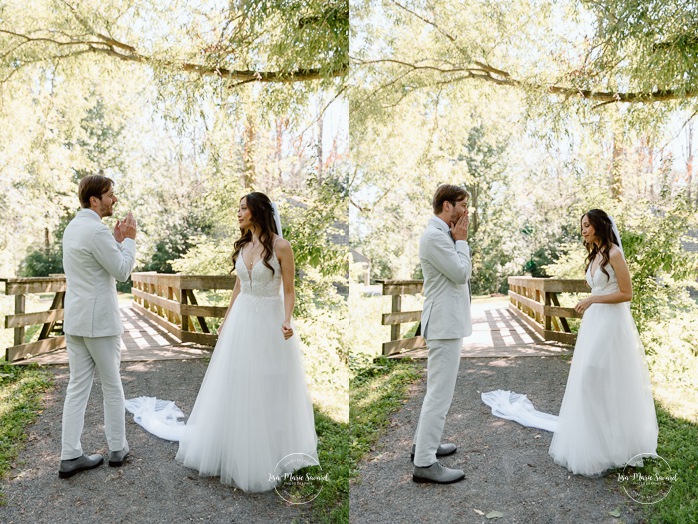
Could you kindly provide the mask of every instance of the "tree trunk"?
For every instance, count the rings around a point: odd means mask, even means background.
[[[479,228],[478,209],[478,199],[479,187],[476,185],[471,188],[471,202],[470,206],[475,209],[471,218],[470,216],[471,224],[471,234],[474,235],[476,234]]]
[[[250,189],[254,189],[256,178],[255,158],[256,146],[256,126],[253,117],[248,115],[245,121],[245,128],[243,134],[243,187]]]
[[[622,172],[621,163],[623,155],[623,149],[615,135],[613,138],[613,153],[611,169],[611,179],[610,183],[611,197],[615,200],[619,200],[622,192]]]
[[[281,163],[283,156],[283,136],[288,124],[288,118],[281,117],[276,119],[276,134],[275,155],[275,159],[277,166],[277,182],[279,187],[283,187],[283,172]]]

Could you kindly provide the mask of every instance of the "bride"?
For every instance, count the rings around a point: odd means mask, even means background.
[[[282,477],[302,467],[318,464],[313,409],[308,393],[300,348],[291,320],[294,307],[294,259],[290,243],[282,238],[278,212],[267,196],[253,191],[239,201],[238,220],[242,235],[234,244],[233,262],[237,277],[229,307],[220,329],[218,341],[192,411],[181,437],[176,460],[206,476],[220,476],[221,482],[252,493],[273,489]],[[295,460],[282,460],[293,453]]]
[[[631,280],[617,229],[612,219],[602,210],[592,209],[581,218],[581,229],[588,255],[586,262],[586,279],[593,293],[574,307],[583,316],[558,421],[549,450],[554,461],[574,473],[593,477],[602,475],[615,468],[641,464],[643,456],[656,456],[658,426],[644,351],[628,305],[632,297]]]

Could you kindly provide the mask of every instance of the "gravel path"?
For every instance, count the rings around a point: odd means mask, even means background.
[[[553,434],[494,417],[480,398],[480,392],[502,389],[526,394],[538,410],[558,414],[569,369],[569,360],[558,357],[522,357],[518,358],[462,358],[454,399],[447,421],[443,440],[456,443],[460,448],[455,455],[442,459],[446,466],[464,469],[466,480],[450,485],[416,484],[411,481],[412,470],[409,453],[426,385],[426,362],[422,361],[424,378],[414,385],[403,408],[392,417],[389,429],[360,467],[360,474],[350,487],[351,523],[358,524],[434,522],[439,523],[629,523],[641,521],[641,507],[626,496],[613,477],[592,479],[569,474],[567,470],[555,464],[547,453]],[[493,511],[499,511],[503,517],[487,519],[486,515]],[[607,513],[616,509],[622,513],[618,520]]]
[[[243,523],[308,522],[309,505],[291,505],[284,502],[274,491],[258,494],[247,494],[221,484],[217,478],[200,478],[196,471],[185,468],[174,460],[178,444],[162,440],[145,432],[127,412],[126,431],[132,453],[123,468],[111,468],[107,464],[65,480],[58,478],[60,451],[62,406],[68,379],[68,366],[50,367],[55,376],[55,387],[45,396],[45,409],[39,418],[29,429],[29,439],[8,479],[2,482],[6,505],[0,508],[0,522],[41,524],[84,523],[175,524],[185,522]],[[122,362],[122,375],[126,397],[151,396],[175,401],[185,414],[190,413],[207,367],[206,360]],[[96,378],[88,406],[82,443],[86,453],[108,453],[103,432],[102,388]]]

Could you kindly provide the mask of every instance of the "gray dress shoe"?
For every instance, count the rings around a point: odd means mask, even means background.
[[[130,450],[127,444],[122,450],[118,451],[110,451],[108,463],[110,467],[119,467],[123,465],[124,461],[128,455]]]
[[[75,459],[67,460],[61,460],[59,470],[59,478],[69,478],[81,471],[96,468],[103,462],[103,458],[101,454],[96,454],[89,456],[83,455]]]
[[[457,445],[450,443],[443,443],[438,446],[436,453],[436,457],[443,457],[448,456],[454,454],[457,450]],[[417,445],[413,444],[411,450],[411,460],[414,461],[416,446]]]
[[[447,468],[438,461],[428,467],[422,467],[414,466],[413,475],[413,481],[417,483],[428,483],[447,484],[459,481],[465,478],[463,470]]]

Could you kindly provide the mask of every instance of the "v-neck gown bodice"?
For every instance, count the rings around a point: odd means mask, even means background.
[[[281,284],[282,282],[280,264],[274,251],[268,263],[274,270],[273,272],[265,265],[262,259],[255,262],[250,270],[244,260],[244,247],[236,262],[236,271],[241,284],[240,291],[241,295],[247,295],[259,297],[280,297]]]
[[[577,339],[557,426],[549,450],[554,460],[574,473],[590,476],[598,475],[610,469],[622,467],[627,463],[638,464],[643,456],[656,455],[658,429],[649,375],[643,348],[628,303],[613,304],[593,303],[584,313]],[[619,291],[617,278],[612,266],[607,264],[604,272],[600,267],[587,270],[586,279],[593,295],[605,295]]]
[[[236,262],[236,272],[240,282],[240,291],[219,334],[219,338],[191,414],[185,427],[176,458],[187,467],[197,469],[202,476],[219,476],[222,483],[235,486],[246,491],[258,492],[273,489],[279,478],[304,466],[317,464],[317,442],[312,405],[307,388],[300,346],[297,335],[285,341],[281,328],[284,317],[281,268],[275,253],[269,261],[273,271],[260,261],[250,269],[244,264],[242,252]],[[298,460],[281,460],[291,455]]]
[[[619,291],[617,279],[613,268],[609,263],[603,268],[606,272],[605,274],[600,266],[595,268],[592,273],[592,265],[590,265],[585,275],[587,283],[590,286],[592,295],[601,295],[610,294]]]

